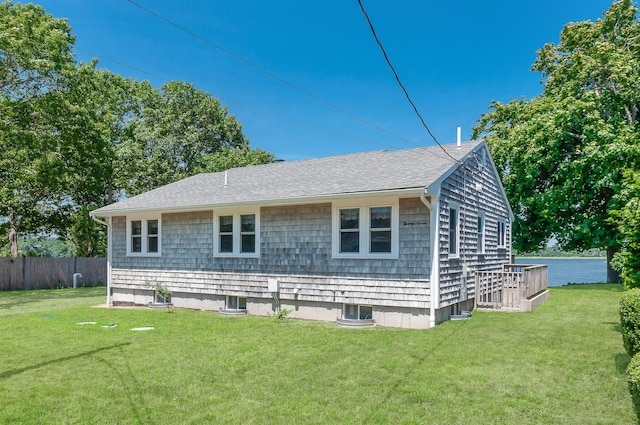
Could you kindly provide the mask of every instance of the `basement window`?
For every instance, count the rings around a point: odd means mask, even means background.
[[[247,306],[246,308],[247,302],[246,297],[232,296],[228,296],[227,298],[226,309],[229,310],[246,310]]]
[[[372,306],[359,305],[345,304],[344,307],[344,318],[351,320],[372,320]]]

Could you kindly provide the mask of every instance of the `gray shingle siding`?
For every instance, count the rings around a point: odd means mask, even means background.
[[[439,247],[440,279],[440,298],[441,306],[450,305],[474,296],[474,270],[483,269],[495,269],[510,261],[510,250],[506,248],[498,248],[498,237],[497,224],[499,219],[507,222],[506,247],[510,246],[511,228],[509,221],[510,210],[501,188],[498,178],[489,162],[485,146],[476,155],[468,160],[465,167],[461,167],[442,182],[439,218],[440,224]],[[449,208],[452,203],[459,207],[460,233],[460,256],[451,260],[449,253]],[[479,211],[485,216],[485,251],[482,255],[477,252],[478,243],[477,232],[477,219]],[[468,267],[467,279],[463,278],[463,266]],[[463,296],[466,288],[467,296]]]
[[[246,272],[282,275],[295,275],[357,277],[384,279],[429,279],[429,216],[426,207],[416,198],[399,200],[399,227],[400,251],[398,259],[332,259],[332,213],[330,203],[276,207],[264,207],[260,209],[261,233],[261,258],[245,258],[213,257],[213,212],[162,214],[161,257],[126,257],[126,217],[114,217],[112,234],[113,252],[112,265],[117,268],[138,268],[168,270],[203,270],[234,273]]]
[[[425,148],[403,151],[383,151],[235,169],[228,172],[198,175],[93,212],[94,216],[111,217],[111,287],[118,302],[145,302],[153,296],[152,281],[166,283],[183,305],[194,306],[189,300],[199,300],[208,308],[224,306],[225,296],[242,296],[260,314],[270,314],[272,299],[267,282],[275,277],[279,283],[279,298],[299,310],[300,317],[325,319],[334,314],[341,314],[343,303],[373,305],[373,313],[381,322],[410,327],[428,327],[448,318],[450,304],[468,308],[474,295],[474,271],[481,269],[493,269],[509,262],[511,239],[511,212],[485,143],[476,141],[444,148],[455,158],[447,157],[439,148]],[[391,218],[397,237],[392,244],[391,258],[367,258],[363,254],[340,254],[333,258],[337,230],[332,228],[337,208],[366,208],[378,203],[398,206]],[[216,210],[221,215],[259,213],[259,256],[216,256],[214,220]],[[127,256],[126,214],[148,214],[161,219],[161,256]],[[459,208],[460,255],[453,259],[449,252],[449,213],[453,203]],[[484,216],[485,252],[478,254],[477,219],[479,211]],[[498,248],[498,219],[507,223],[505,248]],[[361,244],[368,240],[367,218],[360,222]],[[437,287],[431,285],[431,265],[437,264]],[[430,310],[432,294],[439,294],[434,309]],[[419,198],[424,194],[429,208]]]

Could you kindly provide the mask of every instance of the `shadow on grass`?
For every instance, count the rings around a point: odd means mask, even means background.
[[[92,355],[100,352],[110,350],[132,344],[130,343],[121,343],[110,346],[104,347],[74,355],[62,357],[33,365],[17,369],[7,371],[0,373],[0,379],[6,379],[13,376],[26,372],[48,366],[57,363],[72,360],[83,357]]]
[[[616,366],[618,370],[621,374],[626,374],[626,371],[629,364],[631,360],[631,357],[626,353],[620,353],[615,356],[615,360]]]
[[[60,289],[52,290],[48,289],[19,291],[12,291],[1,294],[0,299],[0,308],[7,309],[19,308],[31,304],[44,301],[49,301],[59,299],[78,298],[91,298],[101,294],[104,290],[106,296],[106,287],[92,287],[94,288],[70,289]]]
[[[136,419],[136,423],[152,423],[150,419],[151,415],[151,411],[143,396],[144,392],[136,373],[131,367],[129,363],[126,359],[118,363],[104,359],[98,359],[112,370],[112,376],[118,379],[121,385],[122,390],[127,392],[129,402],[130,413]],[[120,369],[124,366],[125,373]]]
[[[445,346],[450,344],[456,340],[455,335],[469,322],[465,321],[458,321],[448,324],[453,328],[446,334],[440,336],[440,341],[435,344],[430,350],[417,354],[411,354],[411,358],[416,362],[412,367],[408,367],[405,374],[398,377],[394,383],[388,385],[388,389],[383,395],[380,401],[371,408],[370,412],[362,423],[370,423],[377,412],[384,409],[384,405],[390,403],[392,395],[397,392],[399,387],[410,379],[414,369],[419,368],[428,360],[428,356],[447,348]],[[432,329],[428,332],[434,332]]]

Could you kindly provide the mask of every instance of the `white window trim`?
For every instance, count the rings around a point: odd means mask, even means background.
[[[225,309],[230,310],[242,311],[246,311],[247,309],[247,297],[231,295],[227,295],[226,298],[225,305]],[[235,297],[237,307],[235,308],[231,308],[231,299]],[[242,299],[244,300],[245,308],[240,308],[240,300]]]
[[[485,213],[481,211],[477,214],[478,219],[481,219],[482,221],[481,243],[478,244],[477,249],[477,253],[480,254],[485,254],[486,252],[486,220]]]
[[[213,257],[242,258],[260,258],[260,210],[255,209],[219,209],[214,211],[213,216],[214,237],[213,240]],[[241,236],[240,215],[255,214],[255,252],[251,253],[240,252],[241,246]],[[219,252],[220,245],[219,216],[233,216],[233,252]]]
[[[332,258],[339,259],[397,259],[399,255],[399,203],[398,198],[367,198],[346,200],[333,202],[332,207]],[[369,210],[376,207],[391,207],[391,253],[370,253],[370,215]],[[340,209],[359,208],[359,240],[360,252],[356,253],[340,253]]]
[[[497,231],[496,233],[497,239],[496,243],[498,248],[506,248],[507,246],[507,222],[505,219],[499,218],[497,221]],[[501,241],[500,234],[501,234],[500,229],[500,224],[504,225],[503,226],[503,241]]]
[[[349,306],[353,306],[356,307],[357,311],[357,319],[349,319],[352,320],[372,320],[373,318],[373,306],[371,305],[359,304],[343,304],[343,318],[347,319],[347,310]],[[360,318],[361,314],[361,308],[363,307],[372,309],[371,313],[371,317],[367,319],[368,318],[362,319]]]
[[[461,257],[460,251],[461,243],[460,245],[461,237],[461,208],[459,204],[455,203],[449,203],[449,221],[447,229],[448,243],[448,249],[449,251],[448,258],[456,259]],[[451,211],[452,209],[456,210],[457,219],[456,220],[456,238],[455,245],[456,251],[453,255],[451,252],[451,229],[449,228]]]
[[[131,257],[160,257],[162,249],[162,222],[161,215],[157,214],[155,215],[128,215],[126,218],[126,256]],[[158,252],[148,252],[148,237],[147,233],[148,229],[147,222],[150,220],[158,220]],[[131,247],[132,236],[131,231],[131,221],[142,221],[142,230],[141,241],[142,247],[141,252],[132,252]]]

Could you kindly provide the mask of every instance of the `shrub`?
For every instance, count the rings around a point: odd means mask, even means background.
[[[635,355],[630,362],[627,368],[628,383],[630,392],[632,396],[633,405],[637,415],[640,420],[640,355]]]
[[[612,266],[619,271],[625,289],[640,287],[640,172],[634,171],[625,171],[622,189],[613,199],[613,206],[608,220],[616,229],[618,234],[617,241],[620,245],[620,250],[614,255]]]
[[[620,308],[621,330],[625,349],[630,356],[633,356],[640,351],[640,288],[635,288],[621,294],[620,299]]]
[[[288,309],[284,309],[278,308],[278,309],[274,315],[272,316],[272,320],[277,323],[279,323],[283,321],[292,311],[293,310]]]

